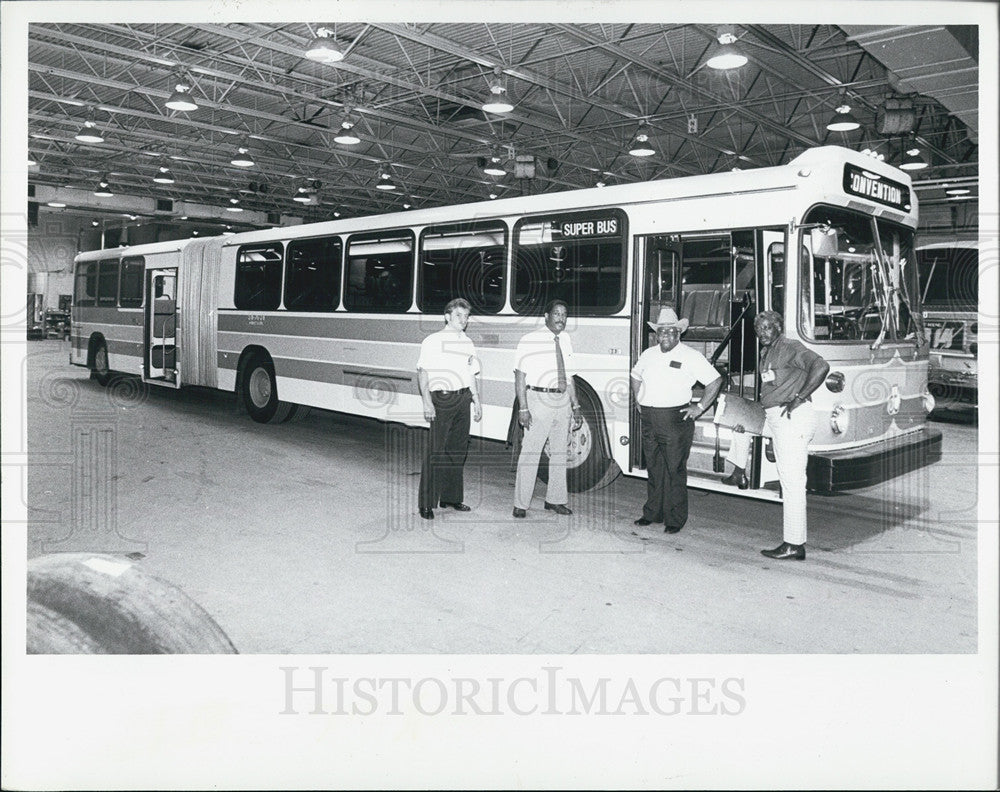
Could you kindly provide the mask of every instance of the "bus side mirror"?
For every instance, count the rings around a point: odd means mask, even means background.
[[[813,256],[819,258],[827,258],[836,256],[839,251],[839,234],[835,228],[826,228],[818,227],[810,230],[810,248]]]

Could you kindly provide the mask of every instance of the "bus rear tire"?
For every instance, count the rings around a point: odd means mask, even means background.
[[[603,415],[592,392],[577,379],[576,388],[583,418],[583,423],[579,430],[571,432],[568,451],[567,486],[569,492],[583,492],[608,486],[621,472],[620,467],[605,451],[604,424]],[[547,484],[549,458],[544,450],[539,467],[539,478]]]
[[[241,394],[244,405],[251,418],[257,423],[277,423],[286,421],[295,414],[297,405],[279,401],[274,366],[270,358],[264,354],[257,353],[247,362],[241,381]]]
[[[101,386],[107,386],[111,380],[112,374],[109,368],[108,355],[106,343],[101,339],[97,344],[93,354],[93,366],[91,370],[91,377],[97,381]]]

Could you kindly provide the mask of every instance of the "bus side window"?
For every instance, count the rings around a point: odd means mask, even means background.
[[[458,297],[466,298],[472,306],[473,313],[496,314],[504,305],[504,266],[506,255],[506,225],[499,220],[443,226],[433,226],[422,233],[417,305],[423,312],[441,311],[451,299]]]
[[[414,238],[411,231],[388,231],[354,236],[349,239],[347,253],[347,280],[344,298],[345,307],[351,311],[391,313],[405,313],[411,308],[412,300]]]
[[[76,267],[76,274],[74,288],[74,304],[79,307],[93,306],[96,302],[97,278],[97,262],[79,262]]]
[[[283,249],[280,243],[264,245],[247,245],[238,250],[235,283],[234,304],[237,309],[252,310],[277,310],[280,305]]]
[[[123,308],[136,308],[141,307],[143,299],[142,290],[142,281],[144,269],[144,261],[140,256],[122,260],[119,287],[119,306]]]
[[[619,209],[607,209],[599,211],[577,212],[526,218],[516,224],[512,304],[517,313],[539,315],[550,299],[561,299],[569,305],[571,312],[583,315],[609,315],[620,309],[624,302],[626,249],[626,215]]]
[[[334,311],[339,306],[342,244],[338,237],[296,240],[289,243],[286,255],[286,275],[284,304],[286,309],[302,311]]]
[[[117,306],[118,291],[119,265],[118,260],[108,259],[99,262],[97,280],[97,304],[103,306]]]

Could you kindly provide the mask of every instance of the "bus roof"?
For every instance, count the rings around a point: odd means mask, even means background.
[[[847,163],[898,183],[912,191],[910,216],[915,227],[916,199],[909,174],[888,164],[841,146],[826,146],[806,150],[786,165],[740,171],[688,176],[596,188],[588,188],[485,201],[462,205],[465,220],[484,219],[512,215],[595,209],[681,198],[706,199],[743,193],[751,194],[799,187],[811,176],[815,177],[811,183],[816,191],[837,192],[842,196],[843,164]],[[244,232],[230,236],[223,244],[227,246],[274,240],[277,236],[288,239],[356,231],[362,223],[373,229],[428,225],[456,222],[456,205],[444,206]]]
[[[147,243],[131,246],[122,246],[84,252],[77,255],[74,261],[81,262],[138,255],[149,255],[179,251],[198,243],[208,244],[210,240],[217,240],[222,237],[211,236],[207,237],[195,237],[161,242]]]

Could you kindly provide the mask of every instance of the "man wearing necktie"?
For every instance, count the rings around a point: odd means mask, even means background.
[[[532,498],[541,451],[549,441],[549,472],[544,508],[562,515],[569,515],[566,468],[570,428],[577,429],[582,425],[582,418],[573,380],[573,353],[571,340],[564,332],[569,309],[562,300],[553,300],[546,306],[544,326],[522,337],[515,353],[515,386],[519,408],[518,419],[524,430],[516,477],[513,517],[525,518]]]

